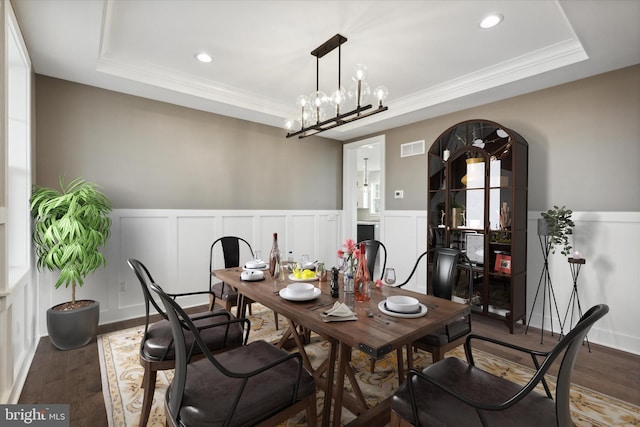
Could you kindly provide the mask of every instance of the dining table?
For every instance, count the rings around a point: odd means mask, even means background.
[[[340,426],[343,406],[357,416],[348,426],[383,426],[389,422],[391,396],[370,407],[367,403],[357,381],[351,363],[351,354],[354,349],[376,359],[395,351],[398,357],[398,382],[402,383],[405,378],[405,371],[412,368],[412,343],[422,337],[434,332],[450,322],[469,313],[469,305],[386,285],[379,287],[372,284],[371,299],[366,302],[352,302],[352,294],[344,294],[341,274],[338,297],[331,297],[330,281],[309,280],[319,291],[314,291],[313,299],[293,300],[283,297],[281,290],[297,280],[291,275],[274,279],[266,271],[264,281],[245,281],[241,279],[242,267],[212,270],[213,276],[236,288],[241,299],[241,316],[245,313],[242,302],[245,298],[261,304],[276,312],[287,320],[288,327],[276,345],[283,346],[287,340],[293,340],[302,357],[305,367],[314,377],[319,388],[325,392],[321,426]],[[419,316],[397,316],[384,309],[385,299],[394,295],[412,296],[418,300],[426,314]],[[305,351],[305,346],[310,330],[329,342],[329,350],[323,362],[314,369]],[[346,302],[355,314],[357,320],[325,322],[321,313],[331,308],[337,302]],[[350,393],[345,391],[345,380],[351,384]]]

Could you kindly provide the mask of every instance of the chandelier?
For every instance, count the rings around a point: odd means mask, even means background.
[[[302,95],[298,96],[296,103],[300,112],[299,118],[285,120],[285,127],[288,131],[286,138],[297,136],[303,138],[379,113],[388,109],[383,103],[388,94],[388,90],[383,86],[376,87],[373,94],[377,100],[377,106],[375,110],[371,103],[364,105],[371,92],[369,85],[364,81],[367,76],[367,67],[362,64],[355,65],[353,78],[354,84],[347,92],[341,85],[340,73],[341,63],[341,45],[348,40],[344,36],[337,34],[310,53],[316,57],[316,90],[310,96]],[[319,90],[319,59],[337,48],[338,50],[338,80],[337,89],[329,95]],[[336,114],[331,118],[327,118],[326,110],[328,106],[331,110],[331,114]],[[355,109],[345,112],[340,110],[351,108],[355,105]],[[350,101],[351,107],[346,106]]]

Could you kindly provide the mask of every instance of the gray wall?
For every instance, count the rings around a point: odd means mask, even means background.
[[[38,75],[36,81],[36,172],[36,184],[56,187],[59,174],[70,178],[82,176],[101,185],[116,208],[255,209],[342,209],[342,143],[325,138],[285,139],[283,129],[258,124]]]
[[[37,124],[36,183],[54,186],[60,173],[70,177],[81,175],[102,185],[117,208],[270,209],[342,209],[342,147],[340,142],[316,137],[299,140],[285,140],[284,130],[37,75]],[[386,210],[426,210],[426,156],[400,158],[400,144],[424,139],[427,149],[442,132],[455,123],[469,119],[486,119],[498,122],[522,135],[530,143],[529,211],[543,211],[554,205],[564,205],[576,211],[640,211],[640,65],[386,131]],[[392,192],[397,189],[404,189],[404,199],[395,199]]]
[[[640,72],[639,65],[525,95],[386,131],[386,210],[426,210],[426,186],[427,168],[425,156],[400,158],[400,144],[424,139],[427,151],[435,139],[453,124],[470,119],[485,119],[497,122],[521,134],[529,142],[529,211],[543,211],[555,205],[564,205],[576,211],[640,211]],[[392,192],[398,189],[404,189],[404,199],[395,199]]]

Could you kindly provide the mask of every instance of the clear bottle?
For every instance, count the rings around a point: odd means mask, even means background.
[[[269,257],[269,272],[272,278],[276,278],[276,273],[277,265],[279,269],[280,261],[280,251],[278,245],[277,237],[277,233],[273,233],[273,241],[272,246]]]
[[[356,274],[353,283],[355,301],[360,302],[365,302],[369,301],[371,297],[370,290],[370,282],[369,271],[368,271],[365,253],[365,244],[360,244],[358,255],[358,262]]]
[[[343,283],[344,289],[344,293],[347,294],[353,294],[354,290],[354,283],[353,276],[349,273],[347,273],[344,277],[344,285]]]

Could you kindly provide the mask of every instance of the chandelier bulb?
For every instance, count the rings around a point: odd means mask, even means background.
[[[366,65],[362,64],[357,64],[354,68],[354,75],[353,77],[354,81],[361,81],[366,79],[368,70]]]
[[[307,96],[303,95],[299,95],[296,100],[296,105],[299,107],[304,108],[309,105],[309,99]]]
[[[292,119],[286,119],[284,122],[284,128],[288,131],[290,132],[291,131],[294,129],[295,121]]]
[[[379,108],[383,105],[383,101],[387,98],[388,94],[388,90],[386,87],[382,86],[378,86],[374,91],[374,95],[378,101]]]

